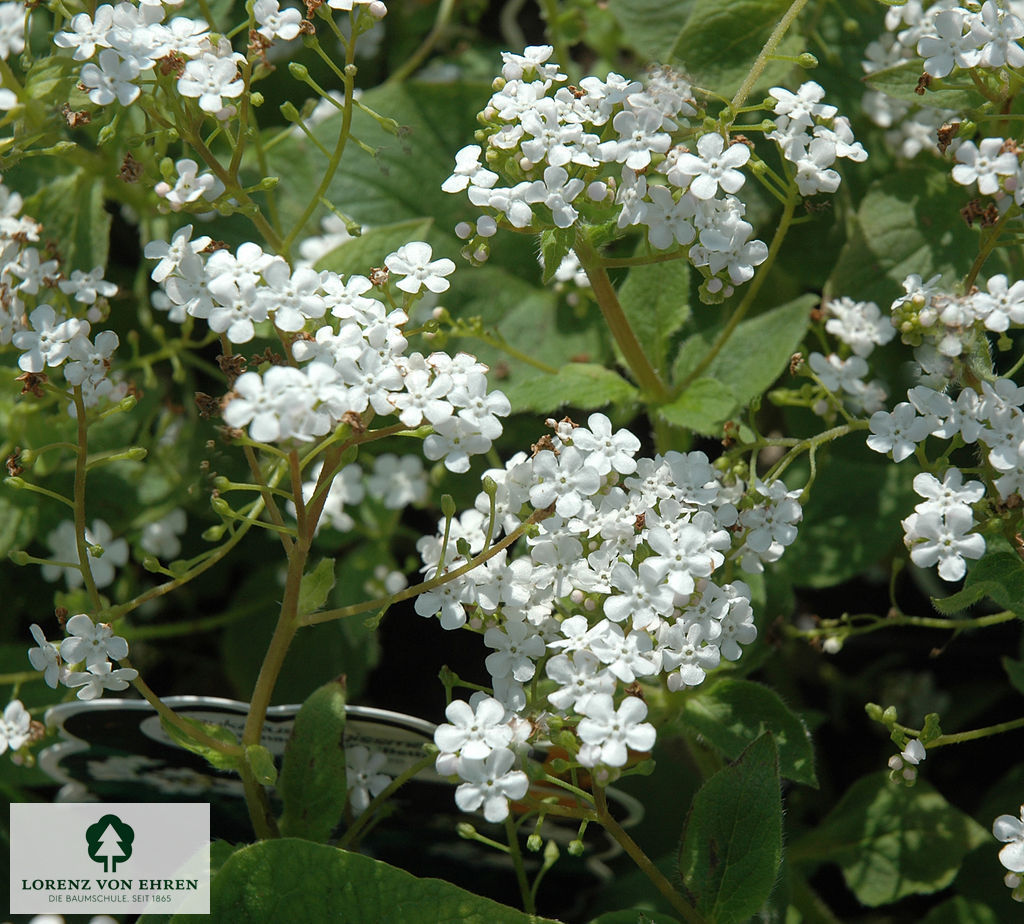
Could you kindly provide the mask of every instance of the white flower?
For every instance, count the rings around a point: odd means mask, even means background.
[[[111,663],[106,661],[101,663],[89,665],[86,672],[70,672],[66,679],[66,685],[70,688],[81,687],[77,695],[80,700],[91,700],[100,697],[104,690],[119,691],[126,689],[132,681],[138,677],[138,672],[133,669],[122,668],[113,669]]]
[[[770,89],[768,94],[776,100],[774,111],[777,116],[786,116],[794,123],[811,126],[815,118],[830,119],[837,113],[836,107],[819,102],[824,98],[824,89],[814,81],[803,83],[795,94],[788,90],[778,87]]]
[[[928,418],[917,416],[915,409],[909,402],[900,402],[892,412],[879,411],[870,416],[869,425],[872,435],[867,438],[867,445],[875,451],[884,454],[892,451],[894,462],[899,463],[914,453],[917,444],[923,441],[931,433],[932,425]]]
[[[270,41],[276,37],[286,41],[290,41],[298,36],[302,20],[302,13],[297,8],[287,8],[281,12],[278,0],[256,0],[253,7],[253,14],[260,27],[257,31]]]
[[[502,821],[509,815],[508,799],[518,800],[525,796],[529,787],[529,780],[525,773],[511,769],[515,761],[515,754],[510,750],[500,747],[482,760],[460,759],[458,774],[465,782],[456,789],[455,802],[462,811],[471,812],[483,807],[485,819],[491,823]]]
[[[679,172],[694,177],[689,186],[690,193],[698,199],[707,200],[715,196],[719,188],[728,193],[735,193],[744,185],[745,178],[738,168],[749,162],[750,150],[744,144],[737,142],[725,149],[725,140],[720,134],[713,132],[701,136],[697,142],[698,156],[684,152],[676,160],[676,167]]]
[[[106,48],[99,53],[99,66],[89,62],[82,67],[81,82],[90,91],[88,95],[91,101],[100,106],[109,104],[116,99],[121,105],[126,106],[133,102],[139,95],[140,89],[133,81],[140,75],[140,66],[133,60],[123,59],[114,49]]]
[[[383,792],[392,781],[391,776],[381,772],[387,763],[387,755],[379,751],[370,752],[365,746],[354,746],[345,750],[346,777],[349,803],[355,815],[362,814],[369,805],[371,799]]]
[[[176,161],[175,168],[178,176],[173,187],[163,181],[155,186],[155,192],[167,200],[175,210],[203,198],[213,201],[223,193],[225,188],[221,180],[208,170],[199,174],[199,165],[189,157]]]
[[[444,258],[432,261],[432,249],[429,244],[422,242],[410,242],[385,258],[385,265],[392,274],[406,277],[396,283],[397,287],[404,292],[412,294],[419,292],[424,287],[435,294],[446,291],[450,284],[444,277],[455,271],[455,264],[450,259]]]
[[[223,97],[236,98],[244,91],[244,81],[238,77],[237,63],[230,57],[223,58],[207,53],[200,58],[188,61],[177,85],[182,96],[198,99],[199,108],[206,112],[216,114],[224,109]]]
[[[29,739],[31,734],[31,717],[20,700],[15,699],[9,702],[3,713],[3,717],[0,721],[0,755],[9,749],[13,751],[20,749]]]
[[[512,730],[505,719],[506,709],[498,700],[491,697],[482,697],[474,709],[467,701],[453,700],[446,709],[445,714],[451,724],[442,724],[437,727],[434,734],[435,743],[442,753],[458,754],[462,757],[472,759],[485,759],[494,749],[506,747],[512,741]]]
[[[175,559],[181,551],[181,543],[179,537],[186,531],[187,523],[185,511],[176,507],[159,520],[146,524],[141,535],[140,544],[144,551],[153,556],[167,560]]]
[[[36,624],[30,625],[30,631],[37,644],[36,648],[29,649],[28,656],[33,669],[44,673],[44,682],[53,689],[56,689],[60,677],[61,665],[61,660],[56,646],[47,640],[41,628]]]
[[[999,192],[1000,184],[999,176],[1012,176],[1017,172],[1019,165],[1017,156],[1009,151],[1003,152],[1004,139],[999,137],[989,137],[981,140],[980,145],[975,145],[973,141],[965,141],[957,149],[955,157],[958,163],[952,168],[952,177],[958,184],[967,186],[977,182],[978,191],[985,195],[993,195]]]
[[[981,53],[978,47],[978,40],[987,38],[987,33],[980,34],[962,9],[940,11],[935,17],[933,27],[936,34],[925,35],[917,42],[917,53],[925,59],[924,72],[935,78],[945,77],[957,66],[968,69],[979,63]],[[965,26],[969,30],[964,33]]]
[[[1009,815],[1001,815],[994,821],[992,831],[996,839],[1003,842],[1007,845],[1000,850],[999,859],[1002,865],[1011,872],[1024,873],[1024,805],[1022,805],[1019,819]]]
[[[89,323],[76,319],[70,319],[58,314],[50,305],[41,304],[28,316],[32,329],[18,331],[13,335],[12,344],[23,352],[18,361],[19,367],[26,372],[39,373],[46,367],[58,367],[67,357],[70,352],[72,339],[80,333],[89,333]]]
[[[110,625],[103,623],[95,625],[87,614],[78,614],[69,619],[65,628],[69,635],[61,644],[61,657],[68,664],[75,664],[85,659],[87,666],[105,662],[108,658],[120,660],[128,656],[128,645],[125,638],[114,636]]]
[[[53,37],[54,44],[62,48],[75,48],[73,58],[77,61],[86,61],[95,54],[96,46],[109,47],[110,43],[108,38],[113,22],[113,8],[108,4],[104,4],[95,9],[95,19],[91,18],[88,13],[77,13],[70,21],[71,32],[59,32]]]
[[[980,559],[985,551],[985,539],[980,534],[967,532],[975,526],[971,508],[957,504],[943,513],[931,511],[912,514],[902,522],[905,533],[905,543],[910,550],[910,556],[915,565],[924,568],[937,564],[939,576],[946,581],[957,581],[964,577],[966,570],[966,559]]]
[[[627,696],[616,711],[611,695],[597,692],[576,705],[577,712],[585,716],[578,725],[577,732],[584,745],[579,754],[580,763],[584,766],[593,767],[602,764],[611,767],[623,767],[628,760],[628,748],[642,752],[649,751],[655,743],[656,731],[652,725],[643,721],[647,714],[647,705],[639,697]]]

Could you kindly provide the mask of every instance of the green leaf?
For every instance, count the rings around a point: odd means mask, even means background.
[[[227,754],[191,736],[176,723],[168,722],[160,715],[161,726],[176,744],[205,759],[214,767],[221,770],[237,770],[240,765],[241,757]],[[233,733],[225,727],[211,723],[202,722],[179,714],[178,718],[186,725],[225,744],[238,746],[238,741]]]
[[[525,411],[552,412],[563,406],[571,406],[586,410],[602,407],[611,404],[619,405],[635,400],[638,393],[635,387],[614,371],[598,365],[586,363],[571,363],[564,366],[554,375],[537,374],[531,379],[521,381],[503,390],[511,403],[514,412]]]
[[[541,235],[541,250],[543,271],[542,276],[542,281],[545,285],[551,282],[562,261],[569,253],[573,245],[575,237],[574,232],[570,229],[555,228],[543,231]]]
[[[372,268],[382,266],[386,257],[403,245],[411,241],[425,240],[433,223],[429,217],[398,222],[366,230],[358,237],[354,237],[344,242],[323,256],[316,264],[316,270],[327,270],[346,276],[354,274],[368,275]]]
[[[60,255],[64,272],[69,274],[72,269],[92,270],[96,266],[106,267],[112,218],[104,208],[104,185],[83,169],[71,174],[57,178],[26,199],[23,212],[46,222],[46,236],[60,242]]]
[[[680,918],[663,912],[639,908],[632,908],[604,913],[590,920],[587,924],[680,924]]]
[[[648,61],[661,62],[670,60],[684,33],[684,29],[695,0],[609,0],[608,8],[620,26],[623,43],[638,52]]]
[[[275,785],[277,778],[277,769],[272,755],[268,749],[261,745],[251,745],[246,748],[246,759],[256,779],[261,785],[268,786]]]
[[[280,826],[282,835],[326,843],[341,818],[347,798],[344,742],[346,687],[344,678],[338,678],[317,689],[303,704],[296,718],[283,760],[279,789],[284,805]]]
[[[659,407],[657,413],[671,424],[690,429],[702,434],[713,435],[721,431],[721,424],[730,417],[738,407],[738,403],[730,388],[723,383],[712,378],[703,377],[694,381],[679,397],[669,404]]]
[[[891,97],[923,106],[954,110],[960,112],[975,108],[985,101],[977,89],[929,89],[922,95],[918,95],[915,91],[922,73],[921,60],[915,59],[871,73],[864,78],[864,82],[873,89],[880,91]]]
[[[724,678],[706,688],[702,686],[686,699],[681,720],[689,728],[697,732],[710,744],[731,760],[737,758],[743,749],[765,732],[771,732],[778,750],[779,772],[782,777],[817,787],[812,739],[801,718],[787,707],[774,691],[760,684],[749,681]]]
[[[70,92],[76,81],[79,70],[71,58],[63,56],[52,55],[44,58],[37,58],[30,67],[24,81],[25,97],[37,103],[44,100],[49,100],[55,109],[59,108],[59,104],[67,100]],[[45,220],[48,228],[51,215],[38,216],[40,220]]]
[[[212,884],[211,919],[219,924],[264,924],[286,921],[386,922],[390,924],[436,924],[443,921],[464,924],[553,924],[547,919],[532,916],[471,893],[438,879],[420,879],[385,863],[331,847],[289,838],[264,841],[241,849],[228,860]]]
[[[695,0],[689,18],[671,52],[696,84],[712,88],[716,93],[731,97],[739,88],[768,38],[790,4],[790,0]],[[789,65],[774,64],[758,83],[770,81],[785,72]],[[799,47],[799,36],[793,36],[775,52],[784,55]]]
[[[912,470],[881,461],[863,446],[846,446],[847,455],[819,458],[818,471],[796,540],[776,567],[781,569],[795,585],[812,587],[829,587],[855,576],[903,543],[900,517],[913,507]],[[850,440],[862,439],[855,435]]]
[[[683,326],[691,314],[688,302],[690,274],[688,264],[683,260],[672,261],[632,267],[618,292],[620,303],[639,342],[643,345],[652,364],[660,374],[668,370],[668,350],[674,336]]]
[[[829,298],[847,295],[863,301],[875,301],[885,310],[894,298],[902,292],[902,283],[908,274],[915,273],[926,279],[937,273],[949,278],[963,276],[978,248],[977,234],[963,222],[952,219],[970,196],[965,191],[951,183],[942,172],[929,169],[908,167],[876,181],[862,199],[850,236],[826,285],[826,291]]]
[[[1009,678],[1011,685],[1019,692],[1024,693],[1024,661],[1016,660],[1005,657],[1002,660],[1002,664]]]
[[[988,905],[978,901],[973,901],[961,896],[957,896],[932,909],[922,920],[922,924],[1001,924],[1001,920],[998,914]]]
[[[787,368],[791,358],[809,326],[811,312],[820,300],[816,295],[805,295],[741,323],[705,371],[704,375],[727,385],[739,405],[745,405],[765,392]],[[678,357],[674,371],[674,380],[679,382],[705,353],[698,355],[691,339],[687,344],[688,349]]]
[[[777,753],[771,734],[765,734],[749,745],[738,760],[709,779],[695,796],[685,826],[679,859],[680,871],[687,890],[700,912],[716,924],[738,924],[746,921],[760,909],[771,893],[782,858],[782,811]]]
[[[990,832],[953,806],[926,781],[919,778],[912,789],[892,783],[886,770],[858,779],[816,829],[789,847],[789,862],[817,863],[824,861],[838,862],[848,886],[863,904],[873,907],[894,902],[908,895],[932,893],[946,887],[954,879],[964,856],[974,847],[991,840]]]
[[[984,556],[970,566],[962,590],[945,598],[931,598],[931,602],[940,613],[952,615],[985,598],[991,598],[1001,609],[1010,610],[1024,619],[1024,562],[1005,540],[991,536],[988,541],[988,548]]]
[[[313,613],[322,608],[335,584],[335,560],[330,558],[323,558],[313,570],[305,573],[301,579],[297,609],[300,616]]]

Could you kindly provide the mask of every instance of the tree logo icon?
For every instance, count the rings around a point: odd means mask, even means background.
[[[114,814],[106,814],[85,830],[89,857],[95,861],[103,863],[105,873],[115,873],[117,864],[128,860],[132,854],[132,845],[134,838],[134,829]]]

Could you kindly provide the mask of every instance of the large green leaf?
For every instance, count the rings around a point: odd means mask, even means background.
[[[951,183],[944,172],[922,168],[907,168],[876,181],[863,198],[848,240],[826,285],[828,297],[848,296],[861,301],[874,300],[885,310],[896,296],[902,293],[902,284],[907,275],[915,273],[926,279],[935,274],[942,274],[949,280],[966,272],[977,252],[977,233],[955,217],[969,197],[967,192]]]
[[[989,905],[967,899],[962,896],[957,896],[932,909],[922,921],[922,924],[1001,924],[1001,918]]]
[[[899,900],[907,895],[931,893],[947,886],[954,879],[964,856],[974,847],[991,839],[989,832],[952,805],[926,781],[919,779],[913,789],[892,783],[886,770],[858,779],[818,827],[789,848],[789,862],[816,863],[826,861],[838,863],[848,886],[863,904],[874,907]]]
[[[274,924],[285,921],[385,922],[395,924],[552,924],[546,919],[530,916],[437,879],[421,879],[375,859],[303,840],[285,838],[257,843],[235,852],[222,868],[212,883],[211,919],[222,924]],[[172,919],[184,923],[183,915]]]
[[[680,872],[687,891],[701,913],[716,924],[739,924],[747,921],[760,909],[771,893],[782,858],[782,811],[777,755],[772,736],[765,733],[747,748],[736,763],[715,774],[699,791],[691,807],[680,850]]]
[[[692,5],[689,18],[671,50],[672,56],[696,82],[722,95],[731,97],[745,79],[766,41],[789,6],[791,0],[697,0]],[[769,67],[759,84],[782,77],[789,66],[776,64]],[[777,54],[788,55],[800,50],[799,36],[793,36],[777,49]]]
[[[688,265],[683,259],[633,267],[618,292],[620,303],[638,340],[643,346],[654,368],[661,374],[668,371],[668,352],[673,337],[684,325],[690,314],[688,299],[690,274]]]
[[[343,742],[346,714],[346,692],[344,679],[340,677],[323,685],[306,700],[296,717],[291,736],[287,745],[281,770],[279,791],[284,804],[284,811],[280,821],[280,829],[283,836],[298,837],[319,842],[326,842],[340,819],[347,800],[346,767]]]
[[[89,271],[97,266],[106,267],[112,217],[104,209],[103,184],[83,169],[72,174],[55,179],[26,200],[23,212],[44,223],[46,237],[60,242],[60,253],[63,271],[68,274],[74,269]]]
[[[563,406],[571,406],[586,410],[602,407],[611,404],[621,405],[635,399],[638,394],[636,388],[611,369],[589,363],[571,363],[564,366],[554,375],[537,374],[532,378],[521,380],[504,390],[515,412],[524,411],[552,412]]]
[[[718,433],[721,429],[721,425],[738,407],[738,403],[730,388],[721,382],[709,377],[702,377],[697,379],[674,401],[658,408],[657,413],[668,422],[673,425],[690,429],[698,433],[710,435]]]
[[[1024,562],[1005,540],[992,536],[988,541],[988,549],[981,559],[971,564],[962,590],[945,598],[932,598],[932,603],[939,612],[948,615],[954,614],[985,598],[990,598],[1002,609],[1011,610],[1024,619]]]
[[[699,687],[685,701],[681,721],[730,759],[736,759],[744,749],[766,731],[771,732],[778,750],[779,772],[782,777],[817,787],[811,736],[801,718],[787,707],[775,692],[761,684],[729,678],[724,678],[706,687]]]
[[[811,312],[820,299],[814,295],[804,295],[739,324],[733,334],[702,374],[726,385],[740,406],[745,405],[768,389],[786,368],[809,325]],[[715,331],[692,336],[675,362],[674,381],[681,381],[704,355],[711,344]]]
[[[609,9],[621,28],[623,43],[639,53],[644,58],[653,62],[666,62],[671,60],[682,38],[695,0],[609,0]]]
[[[912,509],[915,496],[911,489],[912,470],[880,461],[864,448],[850,446],[848,455],[819,459],[818,471],[796,540],[776,567],[784,570],[794,584],[813,587],[828,587],[849,579],[885,556],[903,540],[899,519]]]

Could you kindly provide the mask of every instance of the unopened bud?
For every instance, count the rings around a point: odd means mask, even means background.
[[[817,58],[810,52],[805,52],[798,56],[797,61],[798,66],[804,69],[812,69],[818,66],[819,63]]]
[[[535,853],[541,850],[543,846],[543,839],[539,834],[533,833],[527,839],[526,846],[529,851]]]

